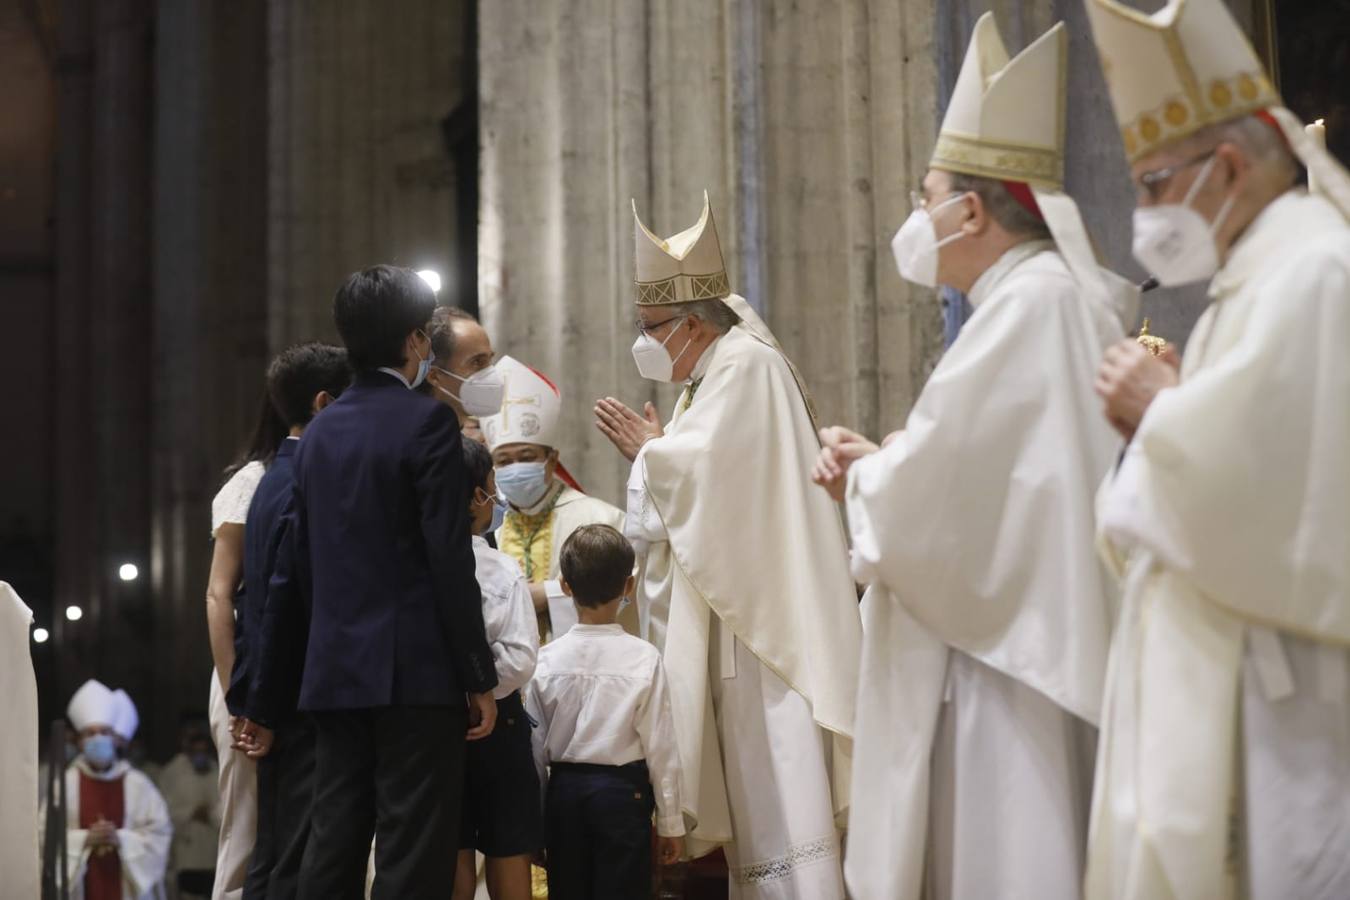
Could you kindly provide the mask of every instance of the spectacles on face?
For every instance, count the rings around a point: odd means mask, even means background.
[[[911,209],[915,210],[922,209],[932,213],[954,198],[963,196],[968,192],[949,191],[940,197],[930,201],[922,192],[910,190]]]
[[[1178,164],[1143,172],[1134,182],[1137,201],[1141,203],[1158,203],[1165,192],[1172,178],[1184,170],[1204,162],[1216,154],[1217,147]]]
[[[684,316],[676,315],[656,323],[645,323],[640,319],[635,321],[634,325],[639,334],[651,336],[658,330],[670,323],[684,318]]]

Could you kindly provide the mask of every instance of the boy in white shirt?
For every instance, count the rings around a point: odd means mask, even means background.
[[[468,478],[476,573],[482,596],[485,631],[493,655],[498,681],[494,694],[498,709],[497,725],[488,737],[468,743],[458,860],[453,898],[457,900],[474,897],[476,885],[475,850],[484,854],[488,892],[492,900],[527,900],[530,896],[530,860],[543,845],[543,827],[538,803],[539,789],[531,753],[531,728],[518,693],[534,672],[539,649],[537,622],[527,583],[516,559],[490,547],[483,536],[500,526],[505,507],[496,497],[491,454],[481,444],[467,439],[463,441],[464,470]]]
[[[554,900],[582,900],[647,897],[651,886],[650,827],[655,806],[660,864],[674,863],[683,853],[684,822],[681,810],[679,762],[667,687],[659,652],[651,644],[625,633],[616,620],[622,600],[634,590],[634,549],[616,529],[597,523],[576,529],[560,552],[562,588],[575,601],[579,623],[541,650],[533,680],[525,687],[525,708],[538,723],[533,742],[535,765],[545,789],[545,825],[550,898]]]

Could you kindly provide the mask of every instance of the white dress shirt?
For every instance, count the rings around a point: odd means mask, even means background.
[[[668,692],[660,655],[653,645],[625,633],[621,625],[577,625],[541,649],[534,677],[524,690],[526,710],[539,724],[533,736],[535,760],[542,787],[547,785],[546,765],[556,761],[618,766],[641,760],[646,762],[655,796],[658,835],[677,836],[685,834],[681,805],[679,761]]]
[[[539,650],[537,622],[527,583],[519,565],[512,557],[490,547],[483,537],[473,536],[477,580],[482,597],[485,632],[493,654],[498,683],[493,692],[495,698],[501,700],[525,685],[534,673]]]

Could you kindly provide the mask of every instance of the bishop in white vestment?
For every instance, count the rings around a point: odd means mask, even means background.
[[[1210,304],[1192,334],[1179,375],[1127,344],[1109,353],[1099,383],[1110,416],[1133,436],[1127,454],[1098,497],[1103,542],[1124,578],[1121,616],[1111,650],[1089,850],[1087,893],[1093,900],[1244,897],[1266,900],[1350,898],[1350,354],[1350,177],[1281,105],[1252,48],[1220,0],[1174,0],[1150,17],[1107,0],[1089,0],[1090,17],[1140,197],[1135,216],[1135,255],[1166,285],[1210,278]],[[1320,196],[1296,187],[1296,157],[1314,176]]]
[[[684,811],[691,823],[689,845],[695,856],[724,844],[730,868],[730,897],[834,900],[843,896],[838,828],[846,802],[860,629],[856,593],[848,571],[845,537],[837,511],[805,478],[818,447],[807,396],[789,361],[745,299],[731,293],[706,197],[702,218],[688,230],[663,242],[637,222],[637,309],[643,325],[634,356],[644,377],[687,383],[671,420],[663,427],[608,398],[596,408],[602,430],[636,460],[629,486],[628,535],[636,541],[643,570],[638,601],[645,632],[664,653],[684,783]],[[633,422],[646,432],[635,443],[623,434]]]
[[[153,900],[164,897],[164,883],[173,832],[167,806],[151,780],[120,757],[117,751],[134,735],[138,722],[135,706],[123,691],[112,691],[97,681],[89,680],[73,695],[66,713],[81,737],[81,753],[66,771],[67,855],[65,863],[73,900]]]
[[[624,512],[601,499],[583,493],[562,464],[559,455],[561,400],[559,389],[538,371],[508,356],[500,359],[494,367],[504,383],[500,414],[483,418],[480,424],[496,468],[498,493],[508,502],[507,512],[495,535],[499,550],[514,558],[524,570],[538,617],[541,643],[565,633],[578,619],[571,600],[561,589],[559,564],[561,547],[576,529],[586,524],[605,524],[622,531]],[[628,609],[619,619],[629,633],[637,633],[636,614]]]
[[[1134,287],[1097,266],[1074,202],[1061,192],[1067,35],[1061,23],[1010,60],[990,13],[979,19],[924,184],[925,200],[892,244],[902,276],[921,284],[945,283],[966,292],[974,313],[928,380],[903,429],[879,448],[842,429],[829,429],[816,478],[847,501],[856,578],[871,585],[864,602],[864,642],[846,873],[851,896],[863,900],[1027,898],[1072,900],[1080,896],[1094,741],[1112,613],[1110,582],[1095,556],[1092,492],[1119,452],[1120,440],[1101,418],[1091,382],[1103,350],[1123,335],[1138,299]]]

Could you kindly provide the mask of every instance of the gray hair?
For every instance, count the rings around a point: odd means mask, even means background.
[[[1265,170],[1274,180],[1291,185],[1298,176],[1298,165],[1282,133],[1251,114],[1201,128],[1178,143],[1179,151],[1196,154],[1212,150],[1222,143],[1231,143],[1239,147],[1257,169]]]
[[[1000,180],[954,172],[950,176],[952,191],[960,193],[974,193],[979,196],[986,212],[1005,230],[1015,236],[1028,240],[1044,240],[1052,238],[1049,229],[1045,222],[1029,211],[1016,200]]]
[[[668,309],[675,315],[696,317],[710,325],[720,334],[725,334],[742,320],[722,299],[707,299],[669,305]]]

